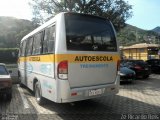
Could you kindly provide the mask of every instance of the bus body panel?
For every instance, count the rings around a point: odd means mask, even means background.
[[[109,53],[92,54],[88,52],[88,54],[80,54],[80,51],[79,54],[75,54],[68,52],[68,53],[56,55],[56,61],[58,62],[66,60],[68,61],[68,80],[71,88],[79,87],[83,87],[90,86],[106,84],[110,83],[114,83],[116,79],[117,75],[117,62],[119,58],[118,54],[117,53],[113,53],[107,54]],[[83,57],[96,59],[97,56],[98,60],[100,58],[102,58],[106,61],[86,61],[82,59]]]
[[[42,55],[34,57],[34,56],[27,57],[27,77],[28,75],[27,79],[28,83],[27,85],[32,91],[34,87],[33,81],[35,80],[35,79],[39,81],[41,84],[41,88],[43,97],[44,97],[53,101],[53,100],[55,101],[56,82],[55,80],[54,59],[54,54],[49,54],[51,55]]]
[[[85,66],[82,67],[83,62],[77,63],[68,63],[68,79],[66,80],[62,80],[57,77],[57,90],[58,98],[59,98],[57,102],[71,102],[75,101],[88,99],[97,97],[104,96],[111,94],[111,93],[114,94],[118,93],[119,87],[119,78],[120,80],[117,70],[117,61],[115,61],[119,59],[117,59],[113,62],[103,63],[98,63],[98,68],[97,66],[95,69],[95,67],[97,64],[97,63],[85,63]],[[55,60],[58,61],[64,61],[62,60],[73,61],[74,61],[74,59],[72,60],[70,56],[75,56],[78,54],[73,54],[73,51],[72,54],[59,54],[55,56]],[[96,90],[99,89],[104,90],[102,94],[98,95],[89,96],[89,90]],[[117,56],[117,58],[119,58],[117,53],[113,53],[113,55]],[[86,68],[86,65],[91,65],[91,68]],[[56,69],[58,66],[58,62],[56,64]],[[64,56],[59,58],[58,60],[58,56]],[[74,94],[78,94],[74,96],[71,95]],[[96,55],[98,54],[94,54],[92,55]]]
[[[80,64],[74,63],[70,63],[69,65],[68,72],[69,72],[68,76],[68,80],[70,84],[71,88],[84,87],[90,86],[101,85],[105,84],[114,83],[116,78],[116,71],[114,71],[116,68],[116,63],[88,63],[78,63]],[[111,77],[108,77],[109,76]]]

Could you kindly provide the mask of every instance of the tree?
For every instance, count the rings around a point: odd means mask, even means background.
[[[124,27],[125,25],[125,21],[131,17],[132,15],[132,10],[131,12],[132,6],[128,4],[128,2],[123,1],[125,0],[60,0],[60,2],[59,2],[56,0],[32,0],[33,2],[29,4],[32,6],[33,10],[33,22],[37,23],[38,24],[42,23],[47,20],[54,16],[56,14],[60,12],[65,11],[81,13],[89,14],[104,17],[108,19],[112,22],[115,27],[117,31]]]

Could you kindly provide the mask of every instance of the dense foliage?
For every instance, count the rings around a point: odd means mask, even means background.
[[[90,14],[100,16],[108,19],[112,22],[115,27],[117,31],[124,27],[125,25],[125,21],[131,17],[132,15],[132,11],[131,13],[132,6],[123,0],[58,0],[61,2],[59,2],[56,0],[31,0],[33,1],[31,4],[33,8],[33,16],[34,14],[33,21],[36,23],[40,23],[44,21],[44,19],[46,20],[52,17],[56,14],[60,12],[65,11],[81,13]]]
[[[0,51],[0,63],[17,63],[18,53],[18,49],[16,48],[1,48]]]

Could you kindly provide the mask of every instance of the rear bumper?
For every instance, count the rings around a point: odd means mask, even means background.
[[[71,102],[83,100],[95,98],[109,95],[117,94],[119,92],[119,88],[120,78],[118,75],[114,83],[110,84],[101,85],[88,87],[76,88],[71,89],[67,96],[66,95],[64,99],[63,97],[58,101],[56,102],[61,103]],[[99,89],[103,90],[103,93],[102,94],[94,95],[90,96],[89,93],[90,90],[99,90]],[[76,92],[76,96],[75,94]]]

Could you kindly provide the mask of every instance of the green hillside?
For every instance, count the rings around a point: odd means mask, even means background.
[[[156,32],[149,30],[151,31],[141,29],[134,26],[129,25],[127,24],[125,28],[124,28],[119,32],[117,34],[117,38],[119,41],[121,46],[122,45],[131,45],[137,43],[144,43],[142,42],[151,43],[158,43],[157,34]]]
[[[159,34],[160,36],[160,27],[159,26],[155,28],[151,31],[153,31]]]
[[[19,47],[20,40],[21,40],[23,36],[24,36],[28,33],[32,31],[36,26],[30,21],[21,19],[18,19],[10,17],[0,17],[0,48],[12,48]]]

